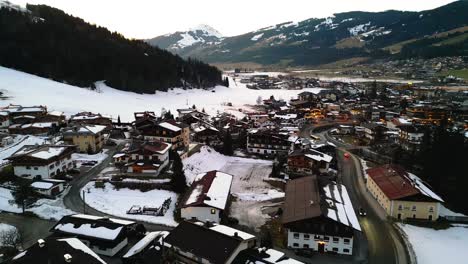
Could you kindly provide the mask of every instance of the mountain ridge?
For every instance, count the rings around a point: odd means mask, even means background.
[[[222,38],[217,42],[205,43],[201,45],[193,45],[189,47],[167,49],[183,57],[193,57],[212,63],[228,63],[249,62],[258,63],[263,65],[282,64],[295,66],[300,65],[313,65],[329,63],[339,60],[355,57],[369,57],[373,58],[407,56],[421,52],[414,49],[414,44],[403,43],[401,48],[393,53],[384,48],[410,40],[417,41],[445,32],[468,25],[468,1],[461,0],[434,9],[417,12],[391,10],[380,12],[353,11],[335,14],[326,18],[312,18],[297,22],[285,22],[235,36]],[[433,48],[432,46],[421,46],[417,49],[423,49],[424,56],[437,53],[444,54],[453,54],[453,46]],[[150,44],[164,48],[171,45],[170,40],[159,37],[154,39]],[[461,49],[465,52],[466,42],[462,41]],[[166,41],[166,45],[161,45],[162,41]]]

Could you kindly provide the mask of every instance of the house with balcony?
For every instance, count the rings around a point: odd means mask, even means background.
[[[402,148],[409,151],[418,151],[420,148],[424,135],[425,128],[423,126],[409,125],[399,126],[399,142]]]
[[[289,133],[284,132],[280,132],[276,130],[272,129],[252,129],[248,131],[247,138],[247,152],[251,154],[255,154],[263,156],[274,156],[278,154],[281,155],[287,155],[292,148],[293,144],[295,140],[291,142]]]
[[[113,156],[115,164],[122,166],[127,173],[134,174],[139,174],[157,177],[169,164],[169,151],[171,148],[171,144],[158,141],[153,141],[133,140],[130,146],[122,153],[118,153]]]
[[[64,141],[70,144],[76,145],[79,152],[86,153],[96,153],[101,151],[103,147],[104,143],[104,132],[107,126],[101,125],[76,125],[71,127],[65,128],[62,132]]]
[[[7,159],[11,161],[16,177],[17,176],[32,179],[47,179],[54,178],[63,174],[74,167],[73,160],[72,162],[71,154],[75,152],[75,146],[71,145],[28,145],[20,149]]]
[[[160,122],[159,123],[142,126],[139,129],[140,134],[144,137],[145,140],[152,141],[158,141],[166,143],[171,145],[173,150],[177,150],[186,151],[190,143],[190,130],[189,126],[183,123],[172,120]]]
[[[288,157],[287,164],[288,171],[294,174],[310,174],[318,174],[327,172],[329,168],[330,163],[334,157],[313,149],[301,149],[299,148],[289,153]]]
[[[69,120],[69,123],[73,125],[94,125],[105,126],[107,130],[112,128],[112,118],[109,116],[107,116],[90,112],[81,112],[71,116]]]

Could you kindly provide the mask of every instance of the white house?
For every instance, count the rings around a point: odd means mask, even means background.
[[[31,186],[36,192],[42,195],[50,197],[53,197],[61,193],[65,188],[65,186],[66,182],[62,180],[50,179],[47,180],[39,181],[32,182]]]
[[[192,186],[190,191],[189,191],[181,208],[181,217],[188,220],[195,219],[202,221],[208,221],[218,223],[220,222],[228,203],[233,176],[219,171],[211,171],[197,175]]]
[[[283,225],[287,231],[287,244],[289,248],[296,249],[311,249],[320,253],[329,252],[334,252],[338,254],[352,255],[353,249],[354,231],[361,231],[360,225],[348,195],[346,189],[343,185],[331,182],[324,186],[320,187],[316,177],[312,176],[288,181],[286,189],[286,199],[282,219]]]
[[[74,166],[71,156],[71,154],[75,152],[75,146],[65,145],[42,145],[38,146],[34,145],[29,145],[22,148],[12,155],[9,159],[12,163],[14,170],[14,174],[17,176],[24,177],[30,179],[46,179],[53,178],[62,174],[73,168]]]

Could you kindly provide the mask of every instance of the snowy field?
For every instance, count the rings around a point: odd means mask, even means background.
[[[170,226],[175,226],[178,224],[174,219],[174,214],[175,204],[177,200],[177,194],[173,192],[164,190],[154,190],[143,192],[126,188],[115,189],[113,185],[109,183],[105,183],[105,188],[94,188],[94,182],[90,182],[82,188],[86,193],[85,202],[91,207],[99,211],[113,216],[142,221],[150,223],[160,224]],[[126,212],[134,205],[152,207],[160,207],[167,198],[172,198],[172,203],[164,216],[136,215],[127,214]]]
[[[428,228],[419,227],[406,224],[399,224],[399,226],[405,233],[415,252],[418,263],[429,264],[449,263],[452,264],[462,264],[467,263],[468,255],[468,225],[457,225],[444,230],[436,230]]]
[[[46,138],[42,137],[18,135],[14,137],[14,143],[10,145],[0,148],[0,165],[5,163],[9,161],[5,160],[21,148],[26,145],[29,145],[42,144],[46,142]]]
[[[65,208],[65,207],[61,198],[54,199],[40,199],[33,204],[33,205],[26,209],[26,211],[31,212],[35,214],[39,217],[43,219],[50,220],[57,220],[61,219],[64,215],[74,214],[75,212]],[[12,204],[13,197],[11,191],[11,190],[1,187],[0,188],[0,211],[4,211],[14,213],[21,213],[22,209],[20,205]],[[64,195],[62,193],[61,197]]]
[[[117,90],[109,87],[102,83],[97,84],[98,92],[65,84],[7,68],[0,67],[0,91],[10,98],[0,102],[0,107],[12,103],[26,105],[47,105],[49,110],[63,111],[67,116],[82,111],[90,111],[109,115],[116,119],[119,114],[122,121],[133,121],[133,112],[146,110],[160,113],[163,107],[176,114],[176,109],[189,107],[194,104],[200,108],[204,108],[207,113],[212,115],[225,110],[239,116],[244,115],[237,110],[247,104],[255,104],[259,96],[265,99],[273,95],[277,98],[288,100],[304,91],[319,92],[320,88],[310,88],[302,90],[250,90],[244,84],[236,83],[230,78],[230,88],[219,86],[215,88],[215,92],[200,90],[192,90],[174,89],[167,92],[158,92],[153,95],[146,94],[144,95]],[[225,106],[228,102],[233,103],[232,107]]]
[[[194,178],[197,174],[213,170],[218,170],[233,175],[233,179],[231,191],[233,196],[237,198],[231,205],[231,215],[236,217],[241,224],[254,228],[258,228],[264,224],[269,217],[264,211],[273,205],[272,199],[280,198],[284,198],[284,192],[275,189],[269,184],[264,181],[271,174],[272,166],[272,161],[266,160],[224,156],[211,148],[203,146],[199,152],[186,159],[183,160],[184,168],[188,183],[192,182]]]

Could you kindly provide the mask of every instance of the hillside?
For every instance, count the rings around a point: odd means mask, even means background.
[[[82,87],[93,87],[95,82],[104,80],[106,84],[117,89],[142,93],[153,93],[157,90],[164,91],[171,87],[186,87],[201,88],[212,87],[221,83],[221,72],[216,68],[196,60],[185,60],[169,52],[151,46],[141,40],[130,40],[115,32],[111,32],[104,28],[89,24],[81,19],[66,14],[60,10],[42,5],[28,5],[26,10],[0,0],[0,65],[16,69],[62,82]]]
[[[162,38],[153,39],[150,43],[163,48],[172,47],[168,49],[184,57],[196,57],[211,63],[235,63],[242,62],[259,63],[265,65],[285,65],[289,66],[306,65],[318,65],[355,57],[370,57],[374,58],[389,57],[409,57],[424,56],[428,57],[457,54],[468,54],[466,48],[467,38],[459,36],[465,31],[456,31],[468,26],[468,1],[462,0],[431,10],[419,12],[406,12],[393,10],[375,13],[369,12],[354,12],[338,13],[331,17],[320,19],[310,19],[299,22],[288,22],[261,29],[238,36],[223,38],[216,42],[212,42],[201,45],[186,47],[175,46],[169,39],[165,38],[162,44]],[[392,45],[396,45],[396,49],[389,49]],[[441,42],[441,45],[432,45]]]

